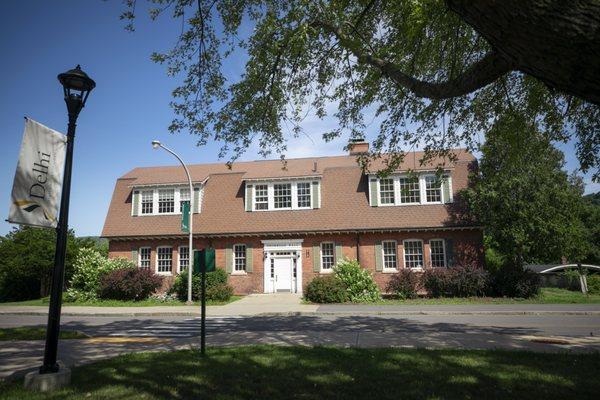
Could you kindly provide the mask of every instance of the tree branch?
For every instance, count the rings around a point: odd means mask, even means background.
[[[395,64],[363,51],[361,43],[350,37],[339,27],[324,21],[316,21],[312,24],[335,36],[342,46],[350,50],[360,63],[367,64],[377,68],[385,75],[401,86],[409,90],[418,97],[434,99],[445,99],[465,95],[486,86],[513,69],[511,63],[495,52],[488,53],[480,60],[472,65],[458,76],[450,80],[442,82],[427,82],[406,74]]]

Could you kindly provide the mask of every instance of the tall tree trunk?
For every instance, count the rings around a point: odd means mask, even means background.
[[[496,51],[513,65],[515,69],[538,78],[550,87],[579,97],[596,104],[600,105],[600,1],[596,0],[446,0],[448,7],[455,12],[485,38]]]

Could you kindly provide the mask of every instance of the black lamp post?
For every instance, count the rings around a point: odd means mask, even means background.
[[[58,372],[59,367],[56,361],[57,357],[57,349],[60,327],[60,321],[67,241],[68,223],[73,149],[77,118],[91,91],[97,84],[77,65],[75,69],[59,74],[58,79],[64,88],[64,98],[68,111],[68,120],[67,146],[62,189],[60,211],[57,228],[57,237],[51,288],[48,320],[43,364],[40,368],[40,374]]]

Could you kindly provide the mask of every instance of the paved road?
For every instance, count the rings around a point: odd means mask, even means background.
[[[553,335],[579,337],[591,336],[600,338],[600,315],[568,315],[551,314],[529,315],[382,315],[346,316],[345,315],[321,315],[230,317],[207,317],[207,333],[246,332],[382,332],[409,335],[425,335],[433,333],[480,333],[534,335]],[[64,329],[78,330],[95,337],[151,337],[184,338],[198,336],[200,331],[200,318],[180,316],[145,317],[135,317],[63,316],[62,325]],[[0,319],[0,327],[12,327],[30,325],[45,325],[47,319],[43,316],[15,315],[2,315]]]

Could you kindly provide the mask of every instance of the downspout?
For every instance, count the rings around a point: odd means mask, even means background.
[[[356,259],[358,263],[359,265],[360,263],[360,251],[359,253],[360,243],[359,234],[357,234],[356,237]]]

